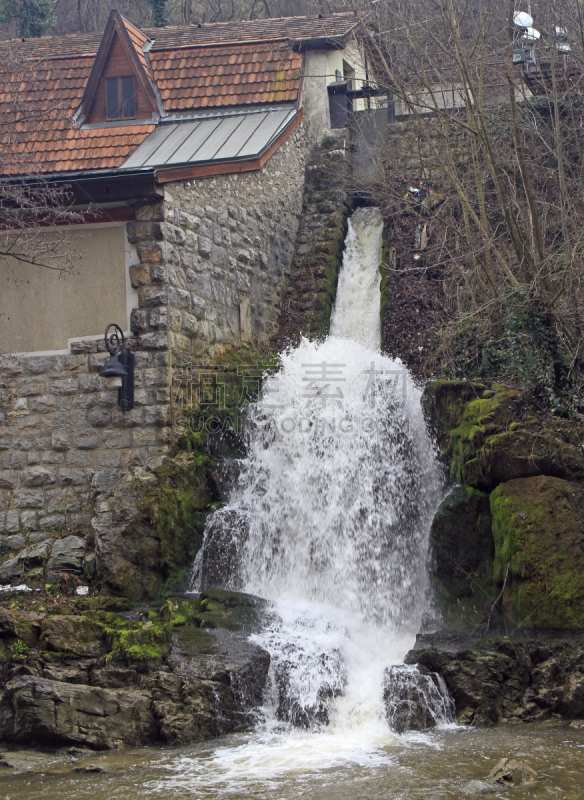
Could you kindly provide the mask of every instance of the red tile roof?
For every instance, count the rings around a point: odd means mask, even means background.
[[[195,108],[292,101],[296,100],[298,94],[302,62],[302,57],[286,48],[284,43],[271,43],[253,44],[151,51],[149,55],[154,76],[166,111],[182,110]]]
[[[158,88],[166,112],[193,109],[296,101],[300,88],[302,56],[292,50],[291,43],[310,37],[343,37],[356,22],[352,12],[324,17],[298,17],[140,30],[124,20],[127,32],[145,69]],[[101,39],[98,35],[71,35],[0,43],[0,174],[14,174],[112,168],[120,165],[154,128],[155,124],[139,125],[123,124],[90,129],[76,128],[72,120],[81,100]],[[146,56],[143,47],[150,39],[152,43]]]

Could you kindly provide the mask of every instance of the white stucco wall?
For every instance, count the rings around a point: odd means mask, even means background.
[[[308,139],[311,144],[320,142],[325,135],[331,134],[328,92],[327,87],[336,80],[335,74],[337,69],[344,75],[346,64],[354,70],[353,89],[361,88],[365,79],[365,70],[364,59],[357,45],[353,41],[344,50],[310,50],[305,53],[304,60],[304,75],[302,97],[302,102],[307,130]],[[364,101],[356,101],[354,110],[361,110],[364,106]]]
[[[73,226],[66,229],[48,229],[39,231],[39,237],[67,236],[66,247],[74,254],[70,272],[62,274],[57,271],[24,263],[12,258],[0,260],[0,353],[69,353],[71,340],[92,337],[102,337],[107,324],[114,321],[128,331],[131,311],[137,304],[137,295],[129,283],[129,266],[138,261],[135,248],[127,242],[124,222]]]

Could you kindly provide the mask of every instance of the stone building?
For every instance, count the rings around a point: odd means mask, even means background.
[[[171,447],[172,372],[181,358],[209,359],[230,344],[266,342],[277,331],[281,294],[290,270],[301,209],[307,149],[345,121],[328,102],[340,84],[358,90],[365,78],[355,37],[356,19],[352,13],[139,30],[113,10],[103,35],[76,35],[1,43],[4,138],[0,153],[13,152],[14,158],[2,158],[3,181],[63,189],[71,200],[75,224],[44,228],[41,214],[35,234],[49,256],[67,253],[72,266],[63,277],[17,252],[23,212],[15,209],[14,256],[0,261],[0,550],[9,556],[42,540],[47,531],[95,530],[97,556],[106,572],[116,571],[116,537],[126,522],[124,507],[108,501],[114,487],[160,465]],[[123,412],[101,373],[108,359],[103,331],[110,322],[119,325],[135,358],[133,409]],[[0,569],[0,583],[11,579],[12,572]],[[24,113],[16,99],[25,98]]]

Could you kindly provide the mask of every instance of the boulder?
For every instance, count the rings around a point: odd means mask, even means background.
[[[494,578],[501,586],[509,568],[505,599],[514,622],[530,628],[565,629],[584,629],[584,488],[582,484],[546,476],[538,476],[510,481],[498,486],[492,493],[490,499],[495,547]]]
[[[83,568],[83,560],[87,546],[86,541],[80,537],[71,535],[56,541],[53,545],[50,558],[47,565],[49,570],[56,571],[70,571],[81,572]]]
[[[494,554],[494,544],[491,528],[491,515],[488,495],[466,487],[456,487],[442,503],[433,519],[430,536],[430,550],[433,573],[439,584],[439,597],[454,601],[473,594],[473,587],[477,582],[482,583],[490,579]]]
[[[0,729],[9,741],[23,742],[38,741],[54,744],[59,743],[82,744],[97,749],[107,749],[121,746],[134,746],[154,741],[157,737],[157,726],[151,710],[151,699],[147,693],[133,690],[117,691],[75,684],[64,683],[31,676],[22,676],[9,681],[6,686],[4,699],[0,705]]]
[[[427,669],[403,665],[395,665],[386,669],[384,675],[384,691],[383,696],[388,724],[397,734],[412,730],[423,730],[435,727],[439,724],[452,722],[454,718],[454,704],[441,677],[435,673],[430,673]]]
[[[513,430],[493,435],[487,438],[482,448],[477,451],[476,456],[462,465],[461,476],[464,482],[479,489],[490,490],[500,483],[520,478],[547,475],[569,480],[582,480],[584,476],[584,455],[579,448],[563,440],[552,430],[541,431]]]
[[[487,783],[509,787],[515,787],[536,781],[538,776],[534,770],[524,763],[513,759],[503,758],[496,764],[487,777]]]
[[[49,651],[58,652],[78,656],[96,657],[106,652],[106,646],[103,636],[103,631],[97,624],[81,616],[66,615],[68,616],[55,615],[44,619],[42,624],[40,642],[41,649]]]
[[[7,609],[0,606],[0,636],[14,636],[16,631],[15,622],[15,616]]]

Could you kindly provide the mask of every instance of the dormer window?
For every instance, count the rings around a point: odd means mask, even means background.
[[[135,118],[136,112],[134,76],[125,76],[123,77],[114,77],[105,79],[106,89],[106,102],[107,120],[130,119]]]

